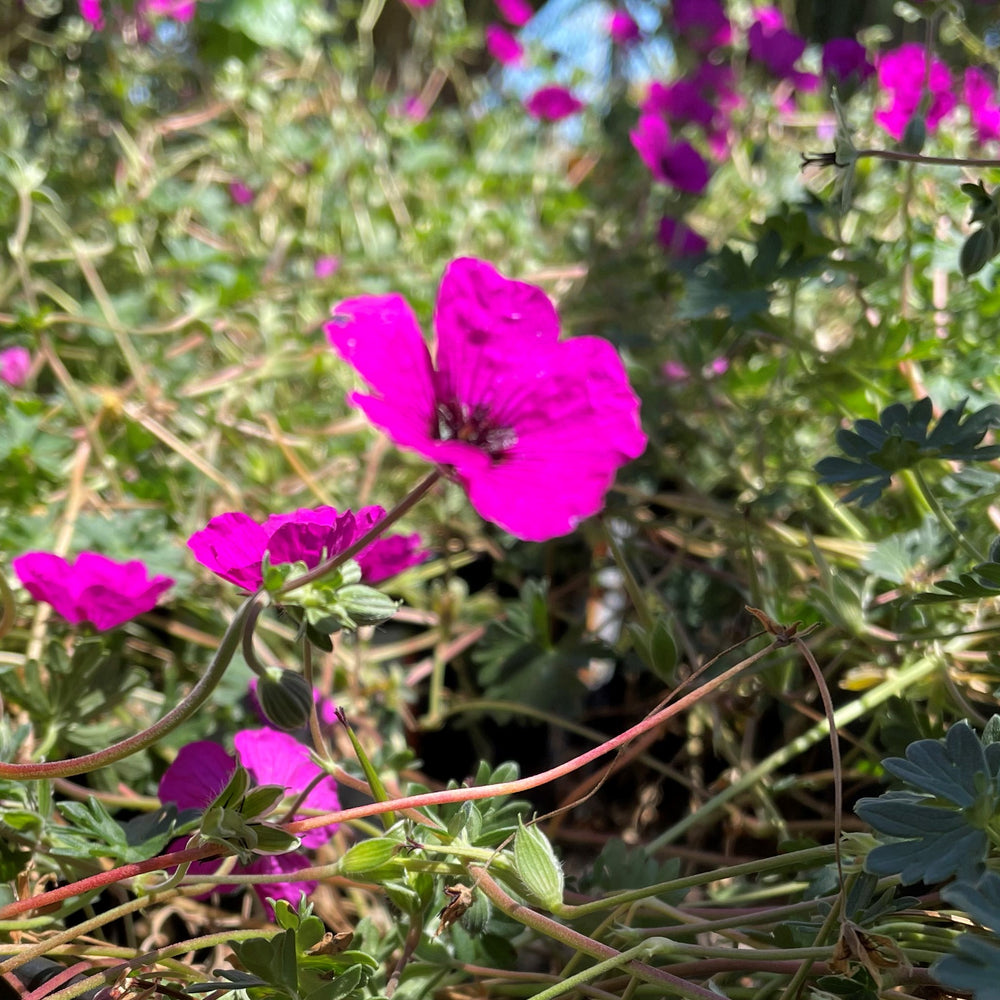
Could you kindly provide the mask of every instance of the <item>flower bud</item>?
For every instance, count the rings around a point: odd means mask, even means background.
[[[925,142],[927,133],[926,122],[922,115],[915,113],[906,124],[901,142],[902,149],[906,152],[916,154],[920,152]]]
[[[261,678],[257,688],[257,697],[263,714],[269,723],[282,730],[293,730],[306,724],[313,706],[313,693],[310,686],[301,675],[291,670],[282,669],[275,674],[269,671],[267,676]]]
[[[963,245],[960,254],[960,269],[963,276],[968,277],[982,269],[994,255],[996,250],[996,241],[991,227],[987,225],[975,230],[967,239]]]

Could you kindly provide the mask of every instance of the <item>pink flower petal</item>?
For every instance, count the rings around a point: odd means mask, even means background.
[[[197,561],[225,579],[249,591],[255,591],[262,583],[261,562],[268,539],[268,533],[248,515],[238,512],[230,512],[213,517],[205,528],[193,534],[187,543]]]
[[[485,28],[485,41],[487,49],[495,59],[505,65],[514,66],[520,63],[524,54],[524,48],[514,35],[498,25],[490,24]]]
[[[235,769],[237,763],[220,744],[210,741],[197,741],[183,746],[161,778],[158,791],[161,803],[174,802],[179,809],[205,809],[224,789]]]
[[[21,387],[27,379],[31,364],[31,355],[27,348],[20,346],[15,346],[0,350],[0,380],[15,388]]]
[[[584,103],[577,99],[567,88],[557,85],[551,85],[538,88],[525,102],[525,108],[531,116],[544,121],[557,122],[578,112],[585,107]]]
[[[320,884],[316,880],[282,881],[281,876],[293,874],[311,866],[312,862],[299,852],[291,852],[286,854],[271,856],[262,856],[254,859],[250,865],[240,868],[240,874],[257,875],[275,875],[276,881],[272,883],[260,883],[253,886],[254,891],[262,903],[270,919],[274,919],[274,911],[269,899],[284,900],[296,908],[303,894],[308,898]]]
[[[526,0],[495,0],[496,7],[507,22],[516,27],[522,27],[530,21],[534,14],[534,10]]]
[[[73,564],[51,553],[29,552],[13,560],[12,565],[21,582],[34,598],[48,603],[64,618],[72,624],[88,621],[101,631],[115,627],[138,615],[152,610],[161,595],[173,585],[174,581],[164,576],[149,578],[147,567],[139,561],[118,562],[96,553],[82,552]]]
[[[241,762],[253,773],[258,784],[282,784],[292,796],[303,791],[323,771],[310,760],[308,749],[289,734],[265,727],[261,729],[239,731],[235,736],[234,743]],[[332,812],[340,808],[335,782],[332,777],[323,777],[311,791],[303,804],[306,808]],[[332,824],[305,833],[300,837],[304,847],[318,847],[327,842],[339,824]]]
[[[392,425],[394,437],[404,436],[415,442],[428,439],[436,424],[435,400],[430,357],[411,308],[400,295],[362,297],[344,301],[335,306],[333,320],[324,326],[328,339],[341,356],[353,366],[378,395],[364,398],[372,401],[371,419],[387,429]]]

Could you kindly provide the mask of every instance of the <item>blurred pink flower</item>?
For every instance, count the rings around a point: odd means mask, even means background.
[[[671,12],[675,28],[686,44],[697,52],[706,53],[716,48],[730,44],[732,37],[732,29],[724,8],[720,0],[672,0]]]
[[[196,7],[196,0],[140,0],[136,8],[138,13],[147,17],[152,14],[182,22],[189,22],[194,18]]]
[[[1000,107],[997,102],[997,93],[993,79],[982,68],[970,67],[965,70],[963,85],[963,97],[969,109],[970,119],[976,131],[977,139],[981,142],[1000,139]]]
[[[560,341],[557,310],[540,288],[506,278],[485,261],[463,258],[450,263],[443,276],[435,310],[436,359],[433,364],[413,312],[401,295],[367,296],[339,303],[326,331],[331,344],[371,387],[373,394],[352,393],[350,400],[401,446],[416,451],[445,470],[464,487],[479,514],[522,539],[540,541],[571,532],[581,520],[599,511],[619,467],[642,453],[647,442],[639,424],[639,405],[617,353],[609,342],[591,335]]]
[[[487,49],[495,59],[505,65],[514,66],[520,63],[524,54],[524,48],[515,36],[504,28],[495,24],[489,24],[485,30],[485,41]]]
[[[384,517],[385,511],[379,506],[365,507],[355,513],[348,510],[340,513],[333,507],[321,506],[316,508],[301,508],[289,514],[271,514],[262,525],[245,513],[231,512],[212,517],[205,528],[189,537],[188,544],[197,561],[223,578],[249,591],[254,591],[262,585],[261,561],[266,551],[272,564],[303,561],[311,570],[323,560],[348,548]],[[419,534],[393,535],[378,539],[355,557],[361,569],[364,584],[375,584],[427,559],[428,553],[420,547]]]
[[[651,84],[646,97],[640,105],[640,110],[644,113],[660,115],[676,125],[695,123],[707,129],[716,118],[717,108],[700,90],[694,81],[682,78],[667,84],[655,81]]]
[[[787,29],[782,13],[775,7],[760,7],[754,11],[755,19],[747,34],[749,56],[764,65],[772,75],[781,78],[790,77],[794,71],[794,65],[804,52],[806,45],[805,39]]]
[[[889,107],[876,110],[873,118],[897,141],[901,140],[907,125],[920,106],[923,98],[926,58],[924,46],[916,43],[906,43],[898,48],[882,54],[877,63],[878,81],[890,100]],[[929,133],[954,109],[957,102],[952,90],[952,77],[946,65],[932,56],[927,81],[931,100],[924,119]]]
[[[80,553],[73,564],[53,553],[33,551],[12,560],[12,567],[23,585],[34,598],[49,604],[65,619],[73,625],[88,620],[99,632],[115,627],[153,608],[162,594],[175,582],[164,575],[149,579],[147,567],[139,560],[121,563],[92,552]]]
[[[403,2],[412,7],[423,9],[432,6],[437,0],[403,0]]]
[[[277,784],[286,788],[286,796],[296,796],[312,785],[302,807],[330,812],[340,808],[335,782],[310,760],[308,748],[287,734],[266,728],[237,732],[234,742],[239,762],[250,772],[256,785]],[[159,797],[162,803],[174,802],[180,810],[207,808],[227,784],[238,762],[218,744],[210,741],[199,741],[183,746],[160,780]],[[252,886],[269,914],[274,914],[266,897],[286,900],[295,905],[304,891],[309,896],[319,884],[315,881],[283,882],[280,877],[309,867],[310,861],[300,852],[258,857],[247,866],[236,864],[233,874],[273,874],[279,877],[276,882]],[[327,843],[339,824],[332,824],[301,834],[303,847],[314,848]],[[218,869],[220,862],[213,860],[193,863],[189,874],[210,874]],[[171,852],[182,849],[186,842],[178,839],[167,848]],[[219,885],[214,891],[225,892],[233,886]]]
[[[79,0],[79,9],[81,17],[92,25],[97,28],[101,28],[103,24],[101,0]]]
[[[317,279],[325,279],[332,276],[339,270],[340,264],[340,260],[337,256],[329,255],[325,255],[317,258],[314,264],[314,274]]]
[[[246,205],[252,203],[255,196],[253,190],[245,184],[239,181],[229,183],[229,192],[232,199],[237,205]]]
[[[722,376],[729,370],[730,364],[729,360],[722,355],[711,360],[707,366],[705,372],[707,376]]]
[[[534,14],[534,10],[527,0],[495,0],[496,6],[502,17],[510,24],[516,27],[522,27],[530,21]]]
[[[557,85],[548,85],[536,90],[525,102],[525,107],[529,114],[538,119],[550,122],[556,122],[578,112],[586,106],[572,94],[567,88]]]
[[[673,257],[697,256],[706,252],[708,245],[707,240],[689,227],[685,222],[664,215],[660,222],[657,236],[658,241],[668,254]]]
[[[17,389],[24,384],[31,366],[31,355],[27,348],[20,346],[15,346],[0,350],[0,380]]]
[[[659,115],[641,114],[636,128],[629,133],[632,144],[648,167],[656,180],[688,193],[699,194],[706,188],[709,180],[709,169],[704,159],[690,143],[672,140],[667,123]]]
[[[868,59],[866,49],[853,37],[842,37],[828,40],[822,47],[822,70],[824,75],[841,82],[847,81],[853,76],[861,83],[874,73],[874,68]]]
[[[672,382],[678,382],[686,380],[690,377],[690,373],[687,367],[683,363],[673,360],[669,360],[661,366],[661,373],[666,380]]]
[[[403,100],[402,104],[398,109],[401,114],[415,123],[422,121],[426,116],[429,110],[419,95],[409,95]]]
[[[629,12],[619,7],[613,11],[609,17],[607,24],[609,35],[615,44],[623,47],[631,45],[640,40],[641,32],[638,24]]]

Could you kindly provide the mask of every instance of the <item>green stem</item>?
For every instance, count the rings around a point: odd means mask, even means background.
[[[829,731],[829,722],[823,718],[810,729],[741,775],[739,779],[703,804],[697,811],[683,818],[648,844],[647,849],[654,852],[674,841],[692,827],[704,822],[711,815],[732,799],[750,790],[770,773],[785,765],[789,761],[827,736]],[[837,729],[851,723],[890,698],[914,685],[939,667],[939,661],[931,657],[923,657],[837,711],[834,718]]]
[[[470,866],[470,874],[475,878],[475,886],[484,892],[491,902],[511,918],[540,933],[559,941],[568,947],[604,961],[611,959],[614,966],[622,967],[631,974],[660,987],[663,991],[693,1000],[719,1000],[718,994],[638,961],[624,959],[622,953],[534,911],[514,900],[490,877],[485,868]],[[636,948],[656,946],[664,943],[666,939],[653,939]]]
[[[643,591],[626,559],[620,543],[613,530],[602,517],[601,521],[605,536],[615,563],[622,575],[623,583],[643,628],[650,632],[657,622],[643,595]]]
[[[243,626],[250,610],[258,600],[258,594],[253,594],[244,601],[226,630],[207,670],[181,703],[148,728],[101,751],[61,761],[21,764],[0,762],[0,779],[28,780],[67,777],[90,772],[123,759],[154,744],[194,714],[208,698],[221,679],[241,641]]]
[[[966,536],[952,520],[929,487],[919,467],[915,466],[912,470],[913,479],[921,495],[935,516],[951,537],[955,540],[959,547],[965,550],[977,563],[984,561],[984,557],[979,553]]]
[[[285,583],[275,596],[279,596],[326,577],[335,569],[365,549],[391,526],[413,508],[442,476],[441,470],[436,468],[423,480],[365,534],[348,548],[323,562],[308,572]]]

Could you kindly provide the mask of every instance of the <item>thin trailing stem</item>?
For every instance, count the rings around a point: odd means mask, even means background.
[[[168,713],[148,728],[100,751],[60,761],[18,764],[0,761],[0,779],[29,780],[68,777],[90,772],[109,765],[151,746],[193,715],[208,698],[220,681],[242,639],[244,623],[260,596],[254,593],[243,603],[227,628],[207,670],[183,700]]]

